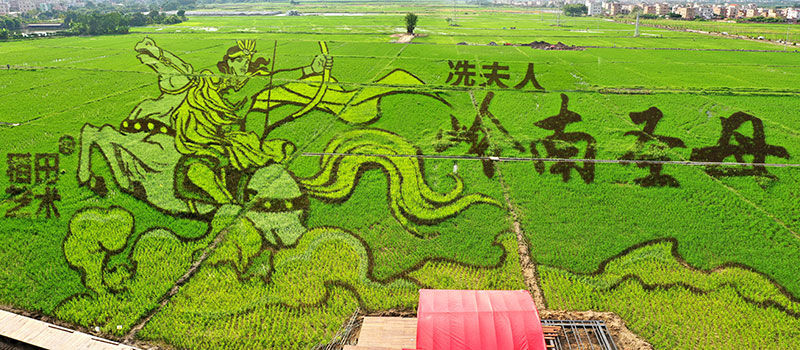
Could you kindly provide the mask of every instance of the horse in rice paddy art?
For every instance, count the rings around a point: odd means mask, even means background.
[[[365,170],[379,168],[387,180],[388,208],[394,218],[412,234],[419,235],[413,225],[435,225],[474,205],[501,206],[497,200],[480,193],[466,194],[460,176],[452,174],[456,186],[445,194],[432,189],[425,181],[421,159],[393,155],[421,155],[420,149],[400,136],[389,131],[363,126],[380,118],[381,99],[392,94],[414,94],[450,105],[437,94],[418,91],[398,91],[395,86],[424,85],[418,77],[398,68],[366,87],[350,90],[343,88],[332,75],[334,65],[325,42],[319,42],[320,51],[307,66],[274,70],[275,63],[258,55],[255,41],[243,40],[228,48],[216,66],[218,72],[199,70],[147,37],[135,45],[138,60],[158,74],[159,97],[140,102],[118,126],[85,124],[80,133],[78,181],[100,196],[106,196],[112,185],[168,216],[198,219],[208,224],[205,232],[188,234],[153,226],[136,235],[134,213],[120,206],[83,208],[72,216],[63,246],[69,266],[80,273],[86,290],[61,302],[55,312],[60,318],[89,326],[98,324],[104,331],[121,335],[132,331],[135,325],[154,314],[173,286],[197,277],[191,273],[198,265],[224,267],[230,274],[228,282],[260,294],[259,303],[298,306],[319,304],[324,296],[299,290],[298,280],[306,280],[323,290],[331,283],[342,284],[360,294],[388,300],[402,292],[414,299],[419,286],[409,279],[399,278],[383,284],[369,277],[367,246],[352,233],[337,227],[306,228],[310,197],[335,204],[348,201]],[[312,111],[323,111],[354,127],[336,135],[325,146],[317,174],[300,178],[287,169],[287,163],[299,153],[292,141],[269,137],[272,130],[303,117]],[[312,256],[326,247],[352,252],[348,269],[333,272],[317,265]],[[101,155],[111,175],[99,175],[91,161],[93,153]],[[268,115],[280,106],[297,108],[292,114],[270,122]],[[246,119],[266,115],[263,131],[247,130]],[[241,290],[230,297],[250,306],[254,300]],[[273,86],[273,76],[290,76],[285,84]]]

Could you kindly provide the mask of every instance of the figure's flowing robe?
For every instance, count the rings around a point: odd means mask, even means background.
[[[396,69],[369,85],[355,89],[347,90],[332,77],[328,87],[321,101],[315,108],[331,114],[337,115],[341,120],[351,123],[366,123],[377,120],[381,115],[381,102],[384,97],[396,94],[416,94],[429,96],[447,105],[450,105],[440,97],[432,93],[419,90],[419,87],[425,84],[421,79],[406,71],[401,69]],[[251,110],[268,112],[279,107],[287,105],[304,106],[312,100],[319,88],[322,79],[322,75],[312,75],[297,81],[273,87],[271,91],[265,90],[257,95]]]
[[[239,122],[241,118],[234,113],[234,108],[224,100],[218,91],[224,84],[216,77],[202,75],[193,80],[185,98],[172,115],[172,124],[176,131],[175,141],[177,150],[183,154],[206,156],[210,156],[220,160],[224,165],[228,165],[237,170],[265,166],[270,160],[279,163],[287,157],[280,145],[275,145],[269,141],[262,144],[256,133],[239,131],[226,131],[225,129]]]

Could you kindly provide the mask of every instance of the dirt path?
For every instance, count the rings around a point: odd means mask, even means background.
[[[518,213],[511,200],[509,188],[503,179],[501,170],[498,166],[495,173],[503,191],[504,199],[512,221],[512,228],[517,239],[519,257],[525,284],[532,296],[542,319],[579,320],[600,320],[604,321],[618,348],[625,350],[652,350],[653,346],[626,327],[624,320],[613,312],[579,311],[551,310],[547,307],[546,300],[539,283],[539,277],[536,265],[531,258],[528,242],[521,227]],[[476,100],[473,91],[469,91],[470,97],[476,113],[481,120],[481,125],[485,125]],[[491,135],[484,129],[488,138]]]
[[[496,166],[499,163],[495,163],[495,175],[501,185],[506,205],[511,217],[512,223],[512,230],[514,231],[518,244],[518,252],[525,284],[527,288],[531,293],[535,303],[540,309],[547,309],[546,301],[538,283],[538,276],[535,265],[530,258],[530,253],[528,245],[520,224],[517,212],[512,204],[510,196],[510,190],[503,179],[500,167]],[[480,121],[481,128],[491,144],[491,135],[485,127],[486,123],[476,101],[474,91],[468,92],[475,111]]]
[[[518,241],[518,251],[523,274],[526,286],[531,293],[535,303],[539,306],[539,314],[541,319],[582,320],[600,320],[604,321],[616,344],[620,349],[629,350],[652,350],[653,346],[627,328],[623,319],[619,316],[611,312],[552,310],[548,309],[545,297],[540,287],[538,273],[536,266],[531,260],[528,244],[520,225],[517,212],[512,204],[508,189],[502,178],[501,170],[497,168],[497,175],[503,189],[505,200],[513,222],[513,229]]]
[[[518,252],[523,275],[526,286],[531,293],[535,303],[542,309],[547,309],[546,301],[538,282],[538,272],[535,265],[530,258],[530,251],[519,221],[518,215],[511,201],[508,188],[502,177],[501,170],[499,168],[496,170],[498,179],[503,189],[504,198],[512,220],[512,227],[518,242]]]
[[[393,43],[411,43],[411,42],[415,37],[415,35],[411,34],[404,33],[402,34],[394,34],[390,36],[397,39],[391,42]]]
[[[552,310],[548,309],[545,297],[540,287],[537,268],[530,258],[530,251],[519,221],[518,215],[511,201],[508,188],[502,177],[499,167],[496,171],[503,190],[505,200],[513,222],[513,229],[517,239],[519,256],[525,283],[539,309],[540,318],[545,319],[576,320],[600,320],[604,321],[618,348],[626,350],[652,350],[653,346],[630,330],[621,317],[611,312]]]

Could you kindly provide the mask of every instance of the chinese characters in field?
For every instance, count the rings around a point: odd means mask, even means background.
[[[584,132],[564,132],[565,127],[570,124],[581,122],[582,118],[579,114],[568,109],[569,99],[565,94],[561,94],[561,106],[559,114],[534,123],[539,128],[552,131],[553,134],[539,140],[531,142],[530,149],[533,158],[541,158],[540,154],[537,148],[537,144],[541,143],[545,149],[547,158],[567,159],[571,158],[590,159],[595,159],[596,147],[596,140],[590,135]],[[585,183],[590,183],[594,181],[594,163],[585,161],[582,167],[575,162],[556,162],[550,166],[550,173],[561,175],[564,182],[568,182],[571,177],[572,170],[576,171]],[[541,175],[546,168],[543,161],[535,161],[535,169]],[[577,147],[578,144],[585,144],[583,150]]]
[[[61,216],[55,204],[62,199],[56,186],[59,176],[59,153],[8,153],[6,157],[6,173],[10,185],[4,190],[16,204],[5,213],[5,217],[30,217],[32,213],[23,209],[38,203],[38,208],[33,214],[38,217],[52,218]]]
[[[479,108],[479,112],[476,116],[469,128],[460,124],[460,123],[455,117],[451,115],[451,130],[440,130],[436,136],[437,140],[434,148],[438,153],[459,144],[464,143],[471,145],[466,154],[474,155],[483,158],[490,157],[498,157],[503,150],[499,146],[491,147],[490,136],[502,139],[508,143],[511,143],[513,148],[521,152],[525,150],[524,146],[512,137],[505,127],[504,128],[500,122],[489,110],[489,106],[492,100],[495,96],[493,92],[488,92],[484,98]],[[489,178],[493,178],[495,171],[495,163],[490,159],[483,159],[483,172]],[[488,119],[491,123],[484,123],[483,119]]]
[[[733,176],[751,176],[775,178],[764,166],[767,156],[789,159],[789,153],[784,147],[767,144],[763,124],[759,118],[743,112],[737,112],[727,118],[720,118],[722,125],[721,135],[715,146],[692,148],[689,161],[716,163],[730,162],[745,163],[734,165],[706,165],[706,173],[714,177]],[[585,184],[594,182],[597,147],[597,140],[587,132],[566,130],[567,126],[574,127],[583,121],[580,114],[569,109],[569,97],[562,93],[559,113],[533,123],[535,127],[552,132],[548,136],[530,141],[529,149],[535,172],[544,174],[549,163],[549,173],[561,176],[563,182],[569,182],[576,173]],[[643,187],[679,187],[680,183],[674,176],[664,173],[664,164],[675,160],[682,161],[687,159],[675,159],[675,155],[670,156],[670,150],[677,148],[686,148],[685,142],[679,138],[655,132],[664,115],[660,109],[652,107],[644,111],[629,113],[630,122],[642,128],[624,132],[623,137],[634,136],[636,145],[614,161],[625,165],[635,163],[638,168],[647,169],[650,174],[633,179],[634,183]],[[434,149],[439,152],[462,143],[470,145],[466,153],[481,158],[485,175],[491,179],[495,173],[495,164],[503,150],[501,145],[510,145],[519,152],[525,152],[525,147],[513,137],[489,108],[495,93],[489,91],[480,106],[478,114],[469,128],[460,124],[455,117],[451,116],[452,129],[439,131]],[[492,79],[485,84],[500,84]]]
[[[630,113],[630,118],[633,123],[639,125],[643,124],[643,131],[635,130],[626,132],[623,136],[636,136],[637,147],[635,151],[630,151],[624,154],[621,159],[627,160],[650,161],[667,161],[671,160],[666,154],[666,149],[677,148],[686,148],[684,142],[678,138],[655,134],[655,128],[664,115],[658,108],[652,107],[647,110],[642,112],[634,112]],[[639,168],[648,168],[650,174],[644,177],[635,179],[634,182],[644,187],[649,187],[653,186],[662,187],[666,186],[673,187],[679,187],[679,182],[673,177],[662,173],[663,167],[663,163],[658,163],[636,162]]]
[[[453,86],[458,86],[471,87],[476,85],[476,75],[481,77],[485,80],[477,85],[482,87],[495,86],[501,88],[509,88],[507,82],[510,78],[509,70],[509,66],[503,65],[496,61],[491,64],[480,66],[481,70],[477,70],[477,65],[467,60],[459,60],[455,62],[449,59],[448,64],[450,71],[445,82]],[[534,63],[528,63],[525,75],[520,81],[513,86],[514,89],[522,89],[531,86],[537,90],[544,90],[537,80],[534,71]]]
[[[722,130],[721,135],[716,145],[702,148],[693,149],[690,157],[691,161],[722,162],[727,158],[733,156],[738,163],[765,163],[767,155],[787,159],[790,155],[784,147],[766,144],[763,122],[755,116],[742,112],[736,112],[728,118],[721,118]],[[753,165],[749,168],[710,166],[706,170],[708,174],[719,177],[726,176],[762,176],[774,178],[763,165]],[[736,131],[749,122],[752,129],[752,137],[745,135],[748,133]],[[752,156],[752,161],[748,162],[744,157],[746,155]]]

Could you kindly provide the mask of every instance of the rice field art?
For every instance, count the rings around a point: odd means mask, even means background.
[[[160,304],[166,297],[191,298],[193,287],[232,292],[226,305],[204,305],[203,309],[228,315],[214,320],[225,324],[243,316],[272,314],[293,318],[335,307],[340,317],[353,312],[341,303],[373,310],[411,306],[421,284],[407,274],[421,267],[430,256],[416,256],[412,267],[398,266],[383,278],[374,276],[373,258],[361,238],[334,223],[308,228],[309,199],[334,205],[348,201],[365,172],[377,170],[387,182],[381,203],[412,239],[434,235],[414,228],[433,226],[472,207],[487,207],[489,214],[500,214],[500,201],[479,192],[467,193],[462,178],[452,174],[453,188],[441,192],[428,187],[421,160],[393,155],[421,154],[414,144],[391,131],[363,126],[354,127],[330,139],[322,151],[332,155],[319,158],[318,169],[312,176],[295,175],[285,164],[297,153],[298,145],[287,139],[270,136],[276,128],[296,122],[313,109],[335,115],[343,125],[353,125],[380,118],[381,99],[389,95],[407,93],[445,105],[449,103],[437,94],[380,87],[350,90],[335,85],[326,42],[319,42],[319,53],[307,67],[270,70],[269,61],[258,56],[254,40],[240,40],[230,47],[217,65],[219,72],[199,70],[147,38],[136,44],[137,59],[158,73],[159,96],[141,101],[118,125],[83,125],[78,136],[63,138],[73,153],[52,154],[54,160],[35,158],[33,168],[23,168],[24,154],[10,155],[14,183],[42,184],[55,196],[47,205],[47,218],[68,221],[62,252],[70,269],[80,275],[81,291],[58,302],[52,312],[60,319],[122,336],[144,323],[181,322],[187,310],[177,310],[168,317]],[[59,177],[66,178],[72,174],[44,171],[44,167],[58,169],[58,159],[77,155],[77,191],[91,191],[90,197],[103,201],[116,195],[130,197],[161,217],[141,224],[140,214],[126,205],[86,205],[67,218],[64,210],[59,211]],[[450,261],[466,270],[492,268],[497,275],[508,275],[503,234],[497,232],[484,249],[503,252],[490,258],[491,266],[463,266],[453,259],[435,257],[438,262]],[[294,73],[295,80],[270,89],[247,90],[256,76],[270,77],[274,73]],[[404,70],[395,70],[378,80],[376,84],[425,85],[422,81]],[[278,120],[264,126],[262,135],[245,129],[243,116],[252,113]],[[317,333],[269,340],[277,344],[298,344],[319,339]],[[25,215],[24,209],[10,208],[5,217],[21,218],[42,215]],[[186,283],[186,294],[172,295],[171,288],[177,283]],[[35,180],[21,177],[27,170],[36,174]],[[520,286],[519,278],[498,282]],[[297,110],[281,117],[282,106]],[[327,328],[340,326],[317,317]],[[207,273],[226,277],[206,281]],[[185,222],[177,226],[167,223],[176,219]],[[197,327],[196,318],[185,326]],[[295,324],[287,322],[284,327],[295,329]],[[230,95],[242,91],[245,97]]]
[[[416,311],[419,289],[528,289],[536,295],[537,307],[548,312],[600,312],[618,315],[628,329],[656,349],[794,348],[800,346],[800,178],[796,164],[800,152],[797,91],[787,83],[797,74],[789,52],[736,52],[753,60],[743,70],[771,69],[781,73],[754,82],[741,79],[713,62],[735,60],[731,52],[717,50],[718,41],[701,41],[712,48],[690,57],[685,51],[590,47],[589,40],[633,40],[613,35],[627,24],[599,21],[596,38],[564,28],[549,28],[555,37],[574,35],[575,50],[544,50],[515,45],[477,45],[493,34],[479,10],[456,27],[431,25],[415,44],[399,44],[329,28],[330,33],[311,35],[300,21],[294,40],[283,33],[233,31],[223,21],[251,22],[252,18],[200,18],[160,30],[143,26],[126,35],[45,39],[2,43],[0,56],[13,64],[0,70],[2,105],[0,201],[0,303],[4,309],[28,312],[99,336],[163,349],[324,349],[353,314],[402,314]],[[681,81],[674,76],[653,79],[652,69],[692,69],[699,64],[708,70]],[[378,18],[367,16],[337,19],[364,31]],[[189,26],[221,28],[219,32],[192,30]],[[669,38],[642,45],[669,45]]]

